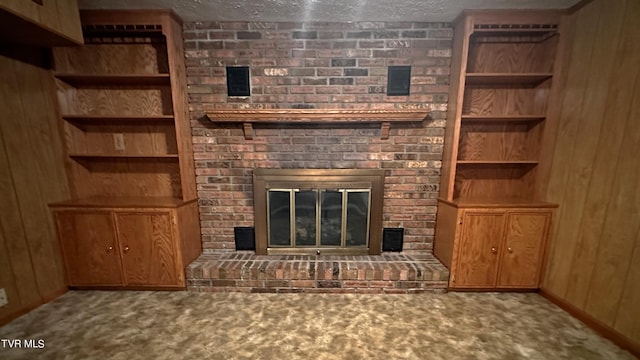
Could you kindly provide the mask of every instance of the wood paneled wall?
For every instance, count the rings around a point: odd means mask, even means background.
[[[640,0],[595,0],[582,8],[568,19],[574,34],[566,53],[568,64],[556,113],[549,114],[556,123],[555,144],[546,201],[561,204],[555,216],[543,291],[592,318],[595,322],[620,334],[636,346],[640,343],[640,121],[640,26],[636,23],[640,17]]]
[[[0,307],[0,324],[63,293],[66,289],[62,262],[54,224],[47,203],[64,200],[70,196],[64,168],[63,151],[57,120],[57,108],[55,104],[53,78],[47,67],[48,55],[45,50],[30,48],[10,48],[3,45],[0,52],[0,153],[0,287],[5,289],[9,302],[8,306]]]

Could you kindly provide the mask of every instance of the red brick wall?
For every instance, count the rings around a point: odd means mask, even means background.
[[[405,227],[404,250],[413,252],[428,251],[432,248],[448,91],[452,30],[449,23],[399,23],[377,22],[329,23],[201,22],[185,24],[184,31],[194,147],[204,251],[234,249],[233,226],[253,226],[252,187],[252,168],[381,168],[387,170],[384,206],[384,227]],[[380,140],[380,128],[359,125],[295,126],[287,125],[256,127],[254,140],[246,140],[239,126],[213,124],[201,118],[207,110],[219,108],[300,108],[304,107],[365,109],[418,108],[430,113],[427,121],[409,126],[392,126],[389,140]],[[251,66],[251,97],[226,97],[225,66]],[[391,65],[412,65],[410,96],[386,96],[387,68]]]

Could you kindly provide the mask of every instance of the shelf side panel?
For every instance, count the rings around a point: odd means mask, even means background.
[[[454,188],[454,182],[456,170],[456,160],[458,151],[460,124],[460,119],[463,114],[463,101],[465,81],[465,76],[468,51],[469,31],[471,24],[469,19],[465,18],[457,23],[454,29],[454,38],[451,72],[451,83],[449,93],[449,100],[445,133],[442,165],[440,185],[440,193],[442,197],[451,200],[453,196]]]
[[[171,77],[172,97],[172,113],[175,117],[175,129],[178,151],[180,158],[180,175],[182,183],[182,199],[187,200],[197,198],[195,167],[195,163],[193,155],[190,119],[187,89],[186,71],[183,40],[182,25],[172,17],[166,15],[163,19],[163,32],[166,38],[168,54],[168,65]]]

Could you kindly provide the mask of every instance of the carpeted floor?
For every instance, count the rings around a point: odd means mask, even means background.
[[[536,294],[510,293],[462,293],[403,295],[265,294],[171,292],[139,292],[73,291],[0,328],[0,339],[34,340],[30,345],[44,345],[39,349],[8,349],[8,342],[0,342],[0,359],[288,359],[612,359],[634,359],[631,355],[596,334],[566,313]]]

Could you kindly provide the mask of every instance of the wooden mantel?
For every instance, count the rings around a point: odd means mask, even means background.
[[[329,123],[352,124],[360,124],[381,123],[381,139],[388,139],[391,122],[422,122],[429,113],[423,109],[360,110],[346,109],[219,109],[205,113],[210,121],[218,123],[242,123],[246,139],[253,139],[253,123],[276,124],[319,124]]]

